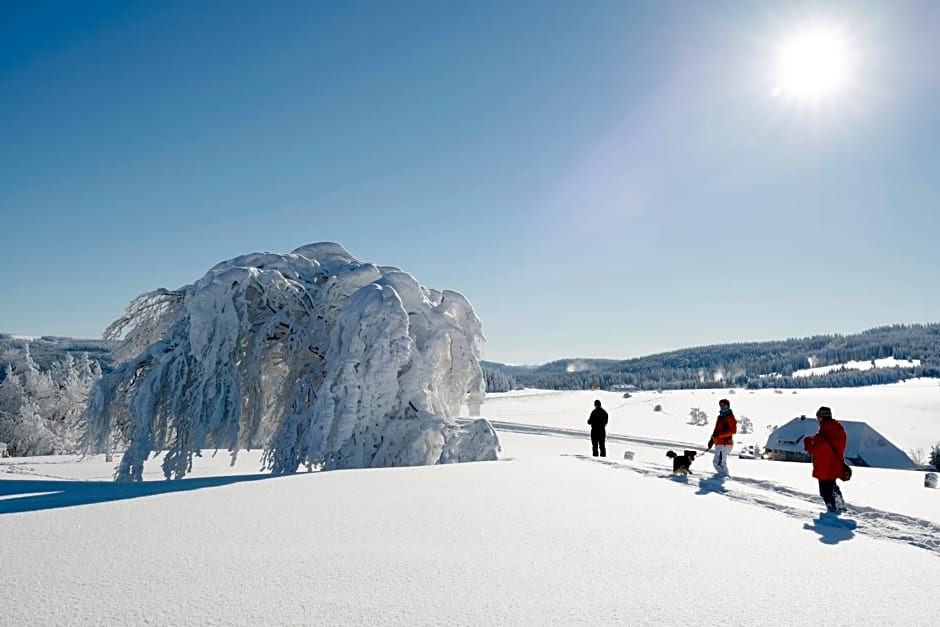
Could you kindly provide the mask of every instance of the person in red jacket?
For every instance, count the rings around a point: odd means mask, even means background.
[[[708,442],[706,450],[710,450],[714,445],[715,450],[714,454],[713,465],[717,473],[725,476],[729,475],[727,460],[733,447],[733,436],[736,432],[736,420],[730,408],[730,401],[722,398],[719,402],[720,410],[713,433]]]
[[[842,493],[836,481],[842,474],[846,441],[846,433],[841,423],[834,419],[830,408],[822,405],[815,414],[819,424],[819,431],[816,435],[804,438],[804,448],[812,457],[813,469],[812,476],[819,480],[819,492],[824,501],[828,512],[844,512],[846,508]]]

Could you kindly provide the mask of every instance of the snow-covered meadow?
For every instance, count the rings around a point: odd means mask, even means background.
[[[242,452],[233,468],[226,453],[203,452],[187,479],[163,481],[159,457],[148,460],[141,483],[112,483],[114,461],[66,457],[0,459],[0,625],[118,625],[157,624],[216,625],[427,624],[484,625],[723,623],[933,625],[940,597],[940,490],[923,488],[924,472],[859,468],[843,488],[850,508],[845,527],[819,520],[822,507],[808,465],[731,457],[732,479],[713,479],[709,454],[696,459],[689,479],[670,476],[666,449],[703,448],[711,428],[688,425],[690,407],[700,407],[714,421],[719,397],[728,396],[737,415],[751,418],[755,433],[738,437],[742,444],[766,439],[766,428],[827,404],[838,418],[865,420],[903,449],[928,447],[940,440],[940,387],[934,379],[870,388],[788,392],[708,390],[634,393],[525,391],[488,396],[481,413],[495,424],[502,447],[500,461],[403,468],[343,470],[276,477],[260,473],[260,451]],[[591,458],[586,421],[593,398],[600,398],[610,413],[608,458]]]

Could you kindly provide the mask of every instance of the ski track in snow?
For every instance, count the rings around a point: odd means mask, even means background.
[[[902,542],[932,552],[940,557],[940,525],[924,519],[870,507],[849,505],[847,516],[832,525],[819,521],[820,507],[818,495],[801,491],[773,481],[744,477],[679,476],[672,474],[667,466],[633,461],[622,461],[579,454],[570,454],[574,459],[602,464],[612,468],[632,471],[651,478],[665,479],[694,488],[700,494],[715,493],[746,504],[767,508],[801,521],[816,519],[813,523],[843,528],[847,539],[855,532],[877,539]],[[497,430],[536,435],[586,438],[588,431],[511,423],[490,420],[490,424]],[[665,440],[608,434],[607,441],[626,442],[661,447],[695,447],[694,444]],[[812,525],[806,524],[806,529],[813,529]]]
[[[23,475],[63,480],[74,480],[71,477],[63,476],[42,472],[38,472],[33,466],[33,464],[28,465],[20,464],[0,464],[0,468],[3,472],[8,474]]]
[[[505,422],[487,419],[490,424],[497,430],[534,435],[572,437],[581,438],[589,437],[589,432],[585,430],[571,429]],[[607,433],[606,441],[630,443],[657,447],[682,448],[700,450],[701,444],[653,438],[645,438]]]

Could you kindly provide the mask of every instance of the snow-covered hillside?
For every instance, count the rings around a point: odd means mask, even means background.
[[[638,394],[629,400],[613,393],[528,391],[488,397],[482,411],[497,427],[503,448],[498,462],[407,468],[343,470],[276,477],[260,473],[260,452],[243,453],[231,468],[226,455],[196,457],[191,478],[163,482],[159,457],[145,463],[143,483],[112,483],[111,466],[98,457],[83,462],[63,457],[0,460],[0,555],[2,624],[22,626],[60,624],[335,625],[476,625],[669,624],[677,621],[720,622],[733,625],[778,624],[934,625],[940,572],[940,490],[924,489],[922,472],[860,468],[843,488],[850,508],[842,524],[825,519],[809,465],[731,458],[732,479],[712,479],[709,454],[695,460],[691,478],[672,477],[665,450],[702,447],[709,428],[687,425],[689,397],[713,418],[718,396],[707,393]],[[909,442],[935,442],[940,421],[905,412],[896,401],[903,395],[913,407],[940,407],[940,387],[910,384],[856,390],[872,415],[907,417]],[[802,394],[784,397],[770,392],[729,396],[737,412],[759,420],[791,415]],[[595,395],[611,410],[609,457],[592,459],[585,421]],[[838,416],[847,398],[819,389]],[[803,397],[804,413],[814,410],[820,398]]]

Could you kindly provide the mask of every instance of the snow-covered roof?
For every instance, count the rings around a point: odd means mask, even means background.
[[[905,469],[916,466],[905,453],[865,422],[845,420],[839,420],[846,432],[847,438],[845,456],[848,461],[874,467]],[[818,432],[819,426],[815,418],[804,416],[793,419],[772,432],[768,438],[766,446],[769,450],[798,453],[805,453],[803,446],[803,439]]]

